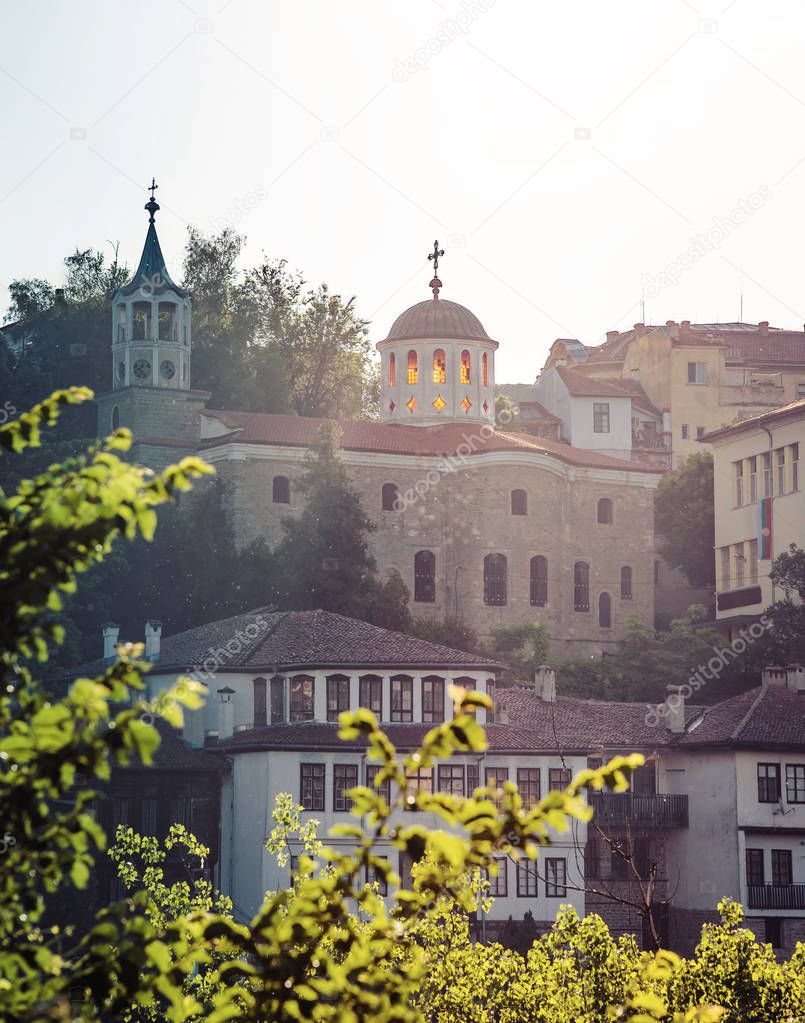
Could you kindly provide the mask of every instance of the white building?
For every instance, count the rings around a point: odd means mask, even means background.
[[[713,446],[714,462],[715,544],[717,599],[717,620],[728,629],[737,628],[760,615],[772,603],[784,596],[773,587],[769,575],[774,559],[792,544],[805,548],[805,497],[800,482],[799,453],[805,446],[805,398],[705,435],[703,440]]]

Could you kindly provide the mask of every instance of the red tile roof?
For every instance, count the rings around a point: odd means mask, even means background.
[[[788,418],[795,420],[805,416],[805,398],[804,398],[756,415],[731,425],[706,433],[702,439],[708,441],[723,437],[730,437],[742,432],[748,431],[778,420],[784,420]]]
[[[747,691],[705,710],[701,723],[685,734],[677,737],[681,746],[697,745],[740,746],[753,748],[776,747],[805,750],[805,696],[783,686],[769,685]]]
[[[617,458],[570,446],[561,442],[528,434],[496,431],[486,438],[478,424],[455,423],[425,427],[351,420],[343,420],[338,422],[342,431],[341,446],[346,450],[390,454],[443,457],[455,455],[469,444],[473,449],[469,455],[491,452],[527,451],[554,456],[562,462],[574,466],[660,474],[664,471],[661,467]],[[206,410],[202,414],[218,420],[231,431],[221,436],[204,438],[201,442],[201,451],[236,443],[299,447],[310,447],[324,419],[277,414]]]

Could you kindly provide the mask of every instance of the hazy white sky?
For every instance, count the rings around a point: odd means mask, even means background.
[[[228,219],[248,236],[245,261],[284,256],[308,278],[356,298],[378,341],[402,308],[429,296],[427,254],[435,236],[445,245],[442,295],[468,305],[500,343],[497,380],[533,380],[551,342],[560,335],[597,343],[608,329],[628,327],[641,318],[641,287],[648,320],[735,320],[743,292],[744,319],[800,328],[805,320],[805,130],[805,8],[799,0],[675,0],[550,3],[532,0],[340,0],[164,0],[122,4],[117,0],[0,0],[0,232],[0,289],[16,276],[61,277],[61,259],[71,251],[117,240],[130,267],[138,261],[146,226],[146,185],[157,176],[160,238],[168,260],[177,269],[188,222],[209,230]]]

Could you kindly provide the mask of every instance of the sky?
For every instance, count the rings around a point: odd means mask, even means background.
[[[576,337],[590,345],[639,321],[724,321],[743,320],[801,329],[805,320],[805,208],[805,63],[802,59],[805,6],[795,0],[686,0],[547,3],[542,0],[340,0],[141,0],[138,4],[90,0],[0,0],[0,296],[15,277],[63,278],[63,258],[75,249],[120,246],[121,257],[134,269],[145,237],[147,185],[156,176],[159,234],[170,270],[178,277],[188,224],[212,232],[229,223],[247,237],[242,265],[283,257],[313,285],[323,282],[355,303],[379,341],[402,310],[430,296],[428,254],[435,238],[446,251],[440,265],[442,296],[468,305],[499,344],[497,382],[532,381],[556,337]]]

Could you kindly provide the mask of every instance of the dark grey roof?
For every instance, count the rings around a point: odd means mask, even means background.
[[[503,666],[487,657],[461,651],[324,610],[274,612],[265,607],[162,638],[159,662],[154,671],[203,669],[206,662],[214,661],[216,671],[247,672],[336,667],[392,667],[499,670]],[[104,661],[100,659],[76,668],[70,676],[99,674],[104,668]]]

